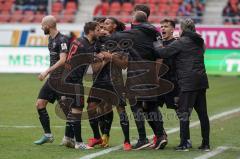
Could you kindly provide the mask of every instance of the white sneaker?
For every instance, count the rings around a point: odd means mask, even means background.
[[[75,146],[75,142],[73,138],[68,137],[64,136],[62,140],[61,145],[71,148],[74,148]]]
[[[87,145],[83,142],[79,142],[77,143],[76,141],[75,148],[76,149],[86,150],[88,149],[92,149],[94,148]]]

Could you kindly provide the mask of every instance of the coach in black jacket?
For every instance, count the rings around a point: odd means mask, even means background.
[[[206,72],[204,62],[204,54],[205,50],[204,45],[204,40],[196,32],[194,23],[191,19],[187,19],[182,21],[180,25],[180,39],[172,43],[165,48],[155,47],[156,55],[162,58],[167,58],[175,56],[176,71],[178,83],[180,88],[179,103],[179,114],[178,114],[180,121],[180,135],[181,141],[180,145],[176,147],[176,151],[177,150],[187,151],[188,149],[186,145],[187,141],[187,133],[185,132],[189,126],[189,119],[193,107],[196,110],[201,124],[202,138],[202,145],[198,148],[207,151],[210,149],[209,144],[209,130],[210,132],[209,120],[207,112],[206,97],[206,90],[209,86]]]

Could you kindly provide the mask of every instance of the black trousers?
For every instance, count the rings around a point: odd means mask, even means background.
[[[209,138],[210,128],[209,119],[207,111],[206,93],[206,89],[202,89],[200,90],[192,91],[180,92],[179,99],[179,108],[177,111],[178,117],[180,121],[180,132],[181,144],[186,144],[188,138],[189,124],[189,120],[193,107],[197,113],[198,117],[200,121],[201,128],[202,142],[204,144],[209,144]]]

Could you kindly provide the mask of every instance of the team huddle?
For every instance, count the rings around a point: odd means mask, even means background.
[[[175,22],[170,19],[163,19],[160,23],[161,29],[160,33],[156,27],[147,22],[150,12],[148,6],[144,5],[136,5],[133,12],[131,27],[128,31],[123,23],[113,17],[101,18],[97,18],[93,21],[85,23],[83,36],[69,43],[69,39],[58,31],[56,25],[56,19],[52,16],[47,16],[42,19],[42,29],[44,33],[49,35],[50,67],[38,76],[39,80],[43,80],[50,75],[41,89],[36,103],[39,119],[44,130],[44,134],[42,138],[33,143],[40,145],[51,142],[54,140],[50,127],[50,121],[48,113],[46,109],[48,102],[53,103],[57,100],[63,112],[66,119],[65,134],[62,141],[62,145],[77,149],[93,149],[97,144],[105,148],[109,146],[110,134],[113,118],[113,109],[116,107],[124,137],[123,142],[123,149],[126,151],[133,150],[140,150],[145,148],[158,149],[164,149],[168,142],[167,134],[164,128],[164,120],[160,111],[159,107],[163,107],[164,104],[169,108],[174,110],[180,121],[180,143],[176,148],[177,151],[188,151],[192,146],[190,138],[189,119],[193,108],[196,110],[201,124],[202,142],[199,149],[206,151],[210,151],[209,140],[210,126],[207,112],[206,95],[206,90],[208,87],[208,81],[204,64],[204,41],[199,34],[196,33],[194,22],[190,19],[183,20],[180,24],[180,37],[174,37]],[[81,120],[84,115],[83,111],[85,100],[87,101],[86,109],[89,123],[93,133],[93,137],[89,139],[87,144],[83,142],[81,130]],[[126,105],[130,105],[139,136],[136,144],[132,146],[130,141],[129,120],[126,110]],[[84,90],[83,79],[90,65],[92,69],[92,86],[88,94]],[[145,125],[145,119],[154,133],[154,138],[150,141],[147,137]],[[127,72],[126,79],[123,75],[123,69]],[[88,95],[87,100],[83,95]]]

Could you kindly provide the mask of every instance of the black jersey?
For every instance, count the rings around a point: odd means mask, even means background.
[[[81,54],[94,54],[96,51],[94,43],[91,44],[86,37],[82,37],[75,40],[71,43],[69,54],[67,60],[68,63],[74,56]],[[82,81],[83,77],[85,74],[89,65],[80,65],[80,66],[76,68],[72,68],[73,70],[68,77],[67,76],[66,82],[71,83],[75,83],[82,84]]]
[[[111,75],[110,71],[111,71],[110,65],[111,67],[110,63],[107,63],[101,70],[100,72],[96,73],[93,74],[93,79],[94,84],[111,84]],[[102,36],[104,37],[98,37],[100,38],[96,41],[95,48],[98,54],[99,53],[102,51],[108,51],[108,49],[106,47],[106,40],[107,42],[109,38],[106,36]]]
[[[50,35],[49,38],[48,48],[50,53],[50,66],[52,66],[59,61],[60,57],[60,53],[66,53],[67,55],[68,51],[68,38],[64,35],[59,32],[58,32],[56,36],[53,39]],[[63,65],[61,68],[59,68],[52,73],[51,72],[51,76],[56,75],[58,75],[62,73],[64,69]]]
[[[168,71],[162,78],[169,80],[175,84],[177,84],[176,79],[177,81],[176,74],[176,70],[175,66],[174,57],[166,59],[163,59],[163,63],[169,67],[169,70]],[[167,41],[163,41],[163,46],[166,46],[170,44],[176,40],[176,39],[173,38],[173,39]]]

